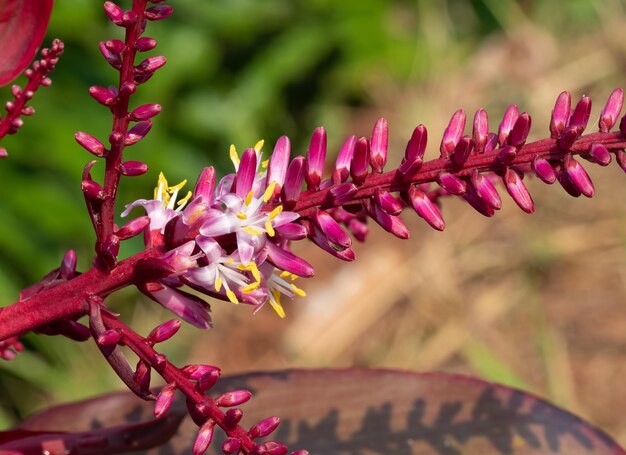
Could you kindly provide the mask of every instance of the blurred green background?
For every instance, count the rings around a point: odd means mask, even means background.
[[[147,175],[123,180],[118,201],[120,210],[126,203],[150,194],[160,170],[171,180],[193,179],[204,165],[214,164],[222,174],[228,170],[227,149],[232,142],[241,150],[264,138],[268,152],[281,134],[290,135],[294,153],[304,153],[312,130],[322,124],[328,129],[330,151],[336,151],[347,134],[368,135],[376,117],[389,117],[396,159],[416,123],[430,125],[432,154],[449,115],[460,106],[470,111],[485,105],[494,122],[510,101],[535,115],[535,138],[544,135],[552,102],[561,89],[596,96],[596,111],[613,86],[624,85],[625,48],[624,1],[560,0],[341,0],[176,0],[174,15],[165,21],[148,24],[147,34],[160,42],[155,52],[166,56],[169,63],[133,96],[133,103],[158,102],[164,107],[147,139],[127,150],[126,158],[146,161],[151,169]],[[20,133],[3,141],[11,156],[0,163],[0,177],[4,190],[0,205],[0,305],[15,301],[19,290],[57,266],[66,248],[77,250],[80,270],[89,268],[94,238],[79,188],[80,173],[89,156],[73,141],[75,131],[84,131],[106,140],[111,124],[110,114],[87,95],[88,86],[116,84],[116,74],[99,55],[98,41],[121,37],[120,30],[106,21],[99,2],[91,0],[56,0],[47,40],[61,37],[67,49],[52,77],[55,82],[34,97],[35,117],[27,118]],[[517,326],[529,357],[540,359],[536,370],[526,371],[521,356],[508,357],[494,348],[497,338],[449,341],[457,326],[446,325],[463,307],[450,306],[427,327],[404,327],[416,336],[409,351],[389,349],[397,345],[382,332],[378,345],[365,345],[356,333],[351,348],[327,360],[279,346],[296,331],[264,314],[252,320],[247,308],[222,309],[223,303],[214,305],[219,326],[199,341],[195,330],[186,328],[177,341],[167,344],[168,355],[177,361],[226,362],[227,371],[294,366],[387,366],[468,372],[537,391],[625,437],[626,423],[607,418],[577,393],[578,365],[554,369],[564,353],[561,342],[581,335],[559,324],[562,314],[545,314],[539,297],[527,306],[533,309]],[[89,342],[79,345],[63,339],[27,336],[28,351],[13,362],[0,362],[0,427],[4,427],[48,404],[101,393],[121,387]],[[608,181],[604,202],[572,201],[560,192],[542,215],[524,219],[529,229],[507,237],[506,226],[519,226],[522,216],[509,207],[500,228],[498,219],[486,222],[470,214],[483,238],[502,239],[500,258],[518,254],[526,258],[514,273],[523,273],[523,289],[539,289],[549,271],[556,272],[570,257],[544,237],[547,226],[554,230],[599,219],[609,220],[609,247],[616,260],[606,266],[617,275],[618,287],[604,297],[621,311],[624,300],[624,205],[608,205],[607,191],[624,192],[616,169],[598,174]],[[167,316],[129,290],[116,295],[114,304],[140,330],[146,331]],[[423,310],[401,299],[390,303],[376,321],[389,317],[387,336],[404,317],[406,304],[420,321]],[[450,355],[412,363],[431,334],[440,334],[444,346],[456,346]],[[432,240],[465,255],[472,236],[453,227],[446,240]],[[231,330],[241,330],[240,345],[221,350],[214,345]],[[489,288],[494,266],[487,261],[484,273],[472,278]],[[417,224],[419,241],[409,244],[415,251],[434,234]],[[455,214],[470,211],[453,201],[448,225],[455,225]],[[268,349],[261,353],[243,345],[258,340]],[[626,343],[621,337],[608,351],[621,353]],[[141,245],[128,243],[121,254],[129,255]],[[306,310],[293,308],[295,323],[306,314]],[[386,241],[373,237],[375,248],[386,248]],[[544,186],[530,188],[542,200]],[[553,214],[562,214],[563,224],[556,224]],[[502,326],[500,334],[505,338],[511,327]],[[313,305],[313,296],[298,306]],[[593,239],[598,230],[580,236]],[[326,256],[317,265],[331,263]],[[618,373],[609,368],[607,377]]]

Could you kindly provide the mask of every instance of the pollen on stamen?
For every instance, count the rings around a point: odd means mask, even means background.
[[[241,229],[248,234],[252,235],[259,236],[263,234],[263,231],[256,229],[253,228],[249,226],[245,227]]]
[[[255,144],[254,149],[257,154],[261,151],[261,150],[264,144],[264,140],[260,140]]]
[[[274,191],[276,186],[276,182],[271,182],[266,189],[263,196],[263,200],[266,204],[274,194]]]
[[[240,159],[237,152],[235,147],[234,144],[231,144],[229,153],[231,161],[232,161],[236,169],[238,169],[240,161]]]
[[[230,301],[235,304],[239,304],[239,302],[234,292],[230,290],[227,290],[226,293],[227,296]]]
[[[220,292],[220,290],[222,286],[222,279],[223,278],[219,277],[215,280],[215,284],[214,284],[216,292]]]
[[[284,309],[281,304],[280,301],[281,295],[279,291],[274,291],[273,294],[273,298],[270,298],[269,301],[270,304],[274,310],[281,318],[285,318],[286,315]]]
[[[270,237],[274,237],[275,235],[275,231],[271,223],[271,221],[266,221],[265,224],[265,226],[267,233]]]
[[[241,291],[246,294],[251,292],[259,288],[260,284],[261,283],[257,281],[249,284],[242,288]]]
[[[253,191],[252,189],[247,195],[245,200],[245,204],[249,206],[251,203],[254,196]]]

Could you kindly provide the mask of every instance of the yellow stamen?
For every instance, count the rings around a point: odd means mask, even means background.
[[[187,180],[185,179],[178,184],[168,188],[167,191],[171,194],[181,189],[187,184]]]
[[[267,233],[270,237],[274,237],[275,235],[275,231],[271,223],[271,221],[266,221],[265,224],[266,231]]]
[[[230,153],[229,151],[231,161],[232,161],[236,169],[237,168],[238,168],[240,161],[240,160],[235,147],[234,144],[231,144],[230,149]]]
[[[291,287],[294,293],[299,296],[301,297],[305,297],[306,296],[306,292],[303,290],[299,288],[294,284],[291,284]]]
[[[233,263],[234,263],[234,259],[232,258],[228,258],[223,262],[228,265],[229,265]]]
[[[247,215],[244,212],[240,211],[237,213],[237,217],[242,220],[246,220],[247,219]]]
[[[176,203],[178,204],[176,205],[180,206],[184,205],[186,203],[190,200],[192,196],[192,192],[190,191],[188,191],[187,195]]]
[[[222,278],[220,277],[218,277],[215,282],[215,288],[216,292],[219,292],[222,286]]]
[[[263,169],[267,169],[269,164],[269,159],[267,160],[263,160],[261,163],[262,170]]]
[[[274,191],[276,186],[276,182],[271,182],[266,189],[263,196],[263,201],[267,203],[274,194]]]
[[[227,296],[230,301],[235,304],[238,304],[239,302],[234,292],[230,290],[227,290],[226,293]]]
[[[272,221],[283,211],[283,206],[281,205],[279,205],[269,213],[269,220]]]
[[[242,288],[242,292],[247,294],[255,290],[260,286],[260,282],[254,282]]]
[[[245,204],[249,206],[252,200],[254,195],[252,189],[247,195],[245,200]]]
[[[261,231],[257,229],[255,229],[249,226],[242,228],[242,230],[250,235],[254,235],[258,236],[263,234],[263,231]]]
[[[257,154],[260,152],[264,144],[264,140],[260,140],[255,144],[254,149]]]
[[[285,278],[289,278],[293,281],[297,279],[298,277],[298,275],[292,273],[287,271],[282,271],[279,276],[284,279]]]
[[[272,307],[275,311],[281,318],[285,318],[285,312],[280,302],[280,298],[281,296],[279,291],[276,291],[273,293],[274,299],[269,299],[269,302]]]
[[[154,191],[154,198],[155,200],[159,198],[159,194],[166,205],[169,200],[169,196],[167,193],[168,183],[162,172],[160,172],[158,177],[157,186]]]

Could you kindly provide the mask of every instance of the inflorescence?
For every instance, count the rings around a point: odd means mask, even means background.
[[[82,274],[76,272],[76,255],[69,251],[59,268],[20,295],[20,301],[0,313],[0,357],[10,358],[23,348],[15,336],[35,327],[41,333],[66,335],[78,341],[93,337],[109,363],[133,392],[144,399],[156,399],[154,415],[160,419],[170,407],[177,389],[186,397],[189,413],[200,428],[193,452],[201,455],[209,445],[216,425],[228,434],[221,450],[225,453],[285,455],[289,450],[279,442],[256,442],[274,432],[280,420],[272,416],[245,430],[240,424],[243,404],[252,396],[248,390],[232,391],[214,398],[206,395],[221,377],[219,367],[204,365],[173,366],[154,346],[174,336],[181,324],[175,319],[158,326],[146,337],[139,336],[107,309],[103,299],[117,290],[130,284],[181,318],[202,329],[212,325],[205,297],[252,305],[256,312],[267,303],[282,317],[286,316],[281,298],[305,295],[295,279],[313,277],[314,267],[291,251],[291,242],[308,239],[333,256],[346,261],[355,260],[351,239],[366,240],[369,218],[400,239],[410,235],[400,215],[409,206],[435,230],[446,228],[439,206],[442,196],[459,196],[482,215],[491,216],[502,207],[500,184],[523,212],[532,213],[535,206],[523,179],[532,174],[547,184],[559,183],[571,196],[594,196],[594,187],[579,158],[606,167],[614,158],[626,172],[626,117],[622,117],[618,131],[612,132],[621,112],[625,93],[615,88],[601,112],[597,132],[584,135],[591,114],[591,100],[584,95],[573,108],[569,92],[559,94],[552,113],[549,138],[527,143],[532,117],[512,104],[492,131],[484,108],[475,113],[470,134],[465,134],[467,117],[463,109],[454,113],[442,137],[437,158],[426,162],[427,129],[417,125],[408,141],[402,161],[388,171],[388,123],[379,118],[370,137],[347,137],[332,168],[327,161],[327,136],[323,127],[315,129],[306,155],[292,158],[289,138],[278,138],[270,156],[263,155],[263,140],[239,154],[233,146],[229,152],[235,171],[218,180],[214,167],[203,169],[192,191],[184,192],[185,181],[172,186],[161,173],[152,199],[141,199],[127,205],[121,216],[127,217],[138,208],[146,212],[119,227],[114,224],[116,194],[121,176],[140,176],[149,169],[143,161],[124,161],[124,149],[142,140],[152,128],[151,119],[161,111],[159,104],[146,104],[130,109],[130,97],[167,62],[164,56],[148,57],[135,64],[136,55],[156,48],[156,40],[143,36],[147,22],[164,19],[172,14],[171,6],[136,0],[127,12],[112,2],[103,5],[110,20],[125,30],[125,40],[110,40],[99,44],[103,56],[120,75],[118,87],[91,87],[89,94],[113,112],[113,123],[107,144],[84,131],[76,134],[77,142],[97,158],[86,165],[81,185],[97,238],[95,267]],[[143,233],[145,250],[118,262],[120,242]],[[63,46],[58,41],[29,75],[39,74],[53,66]],[[156,372],[168,383],[154,395],[150,388],[151,372]],[[106,173],[102,184],[93,180],[90,170],[103,159]],[[15,101],[7,111],[26,113],[21,101],[26,93],[14,88]],[[128,346],[141,360],[132,369],[119,347]],[[53,309],[32,313],[51,302],[60,302]],[[89,329],[76,321],[88,314]],[[8,122],[13,125],[19,118],[14,115]]]

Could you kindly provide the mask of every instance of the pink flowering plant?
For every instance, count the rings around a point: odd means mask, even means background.
[[[366,241],[370,221],[402,240],[410,236],[401,215],[412,211],[435,230],[445,230],[441,207],[446,198],[459,197],[488,218],[501,208],[504,198],[510,198],[523,212],[534,213],[534,203],[524,181],[535,176],[547,184],[557,184],[573,197],[593,197],[595,187],[581,162],[606,167],[613,162],[626,172],[626,117],[620,117],[625,93],[619,87],[608,96],[595,130],[588,133],[592,101],[585,96],[574,102],[567,91],[556,97],[547,138],[527,143],[532,117],[512,104],[498,122],[489,122],[487,112],[480,108],[469,122],[463,109],[454,113],[438,144],[439,156],[426,161],[427,128],[418,124],[410,136],[400,163],[388,163],[388,123],[383,117],[376,122],[369,137],[348,136],[332,164],[327,156],[327,136],[323,126],[314,130],[306,156],[292,156],[289,137],[282,136],[269,148],[262,140],[240,152],[231,146],[232,172],[220,178],[212,165],[201,170],[193,186],[186,181],[172,184],[162,172],[151,197],[124,204],[117,200],[121,178],[145,175],[148,163],[127,159],[127,150],[148,136],[161,106],[155,103],[135,105],[132,97],[166,66],[166,56],[141,56],[158,45],[146,31],[172,14],[174,8],[156,0],[133,0],[128,10],[111,1],[104,2],[104,13],[124,34],[100,43],[101,55],[119,75],[117,84],[108,87],[92,86],[88,92],[94,100],[112,113],[112,125],[108,137],[97,137],[88,132],[76,132],[76,142],[90,154],[80,184],[95,236],[93,267],[79,273],[75,251],[67,251],[58,268],[21,292],[16,301],[0,310],[0,358],[10,361],[25,348],[19,338],[27,332],[63,336],[76,341],[94,340],[103,357],[132,393],[153,404],[154,418],[141,425],[127,424],[117,428],[75,432],[13,430],[1,434],[0,454],[71,453],[124,453],[165,444],[182,419],[174,397],[183,397],[185,411],[198,427],[190,451],[197,455],[207,451],[219,430],[223,454],[304,454],[312,447],[291,447],[273,438],[280,422],[280,408],[263,410],[271,416],[243,426],[245,404],[254,394],[246,388],[220,390],[220,368],[207,364],[173,365],[157,345],[175,336],[183,321],[203,330],[212,327],[209,300],[246,304],[256,312],[268,306],[283,319],[290,300],[306,294],[300,279],[314,277],[314,268],[291,250],[293,242],[309,240],[336,259],[354,261],[353,240]],[[4,116],[0,120],[0,137],[16,133],[33,110],[31,99],[39,87],[52,84],[49,77],[65,48],[57,39],[30,64],[43,39],[53,0],[15,1],[0,4],[0,84],[8,84],[25,69],[26,86],[13,85]],[[133,286],[174,315],[146,335],[138,334],[107,306],[107,297],[121,289]],[[625,453],[609,437],[573,418],[557,434],[572,431],[574,440],[596,453]],[[526,395],[534,405],[516,431],[536,454],[543,448],[523,426],[542,424],[548,404]],[[443,429],[459,441],[469,438],[467,429],[442,410],[437,425],[419,427],[436,437]],[[127,257],[119,257],[120,243],[142,235],[143,249]],[[369,449],[379,453],[406,453],[392,441]],[[483,435],[497,427],[495,415],[481,422]],[[322,446],[318,438],[315,453],[348,453]],[[145,442],[128,441],[143,431],[153,435]],[[129,350],[140,359],[134,368],[126,358]],[[101,181],[91,173],[97,166],[105,169]],[[566,419],[561,411],[549,408],[553,419]],[[163,379],[164,386],[150,387],[155,376]],[[116,225],[115,216],[121,214],[126,224]],[[440,386],[450,378],[433,377]],[[510,453],[495,442],[495,451]],[[447,396],[455,396],[453,380]],[[6,148],[0,148],[1,157],[8,157]],[[481,419],[478,404],[473,418]],[[422,419],[414,415],[414,426]]]

